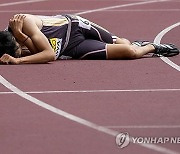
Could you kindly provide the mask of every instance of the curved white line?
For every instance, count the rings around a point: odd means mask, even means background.
[[[173,25],[168,27],[159,33],[154,40],[154,42],[159,44],[161,41],[161,40],[165,34],[172,30],[173,29],[179,26],[180,26],[180,22],[177,23]],[[169,59],[166,57],[160,57],[161,59],[162,60],[169,65],[178,71],[180,71],[180,66],[174,63]]]
[[[112,6],[102,8],[91,10],[86,11],[82,12],[76,13],[76,15],[89,14],[89,13],[98,12],[106,10],[114,9],[119,8],[127,7],[139,5],[151,4],[152,3],[163,2],[168,1],[170,0],[152,0],[148,1],[136,2],[135,3],[123,4]]]
[[[6,87],[10,90],[15,93],[21,97],[26,99],[35,104],[62,116],[70,120],[75,121],[81,124],[94,129],[105,133],[114,136],[116,136],[118,132],[114,130],[109,129],[102,126],[97,125],[84,119],[80,118],[68,113],[61,110],[52,106],[29,95],[19,89],[13,85],[5,79],[0,75],[0,83]],[[170,0],[151,0],[153,1],[138,3],[136,3],[124,5],[115,6],[104,8],[92,10],[78,13],[76,14],[84,14],[101,11],[111,9],[122,7],[132,6],[136,5],[152,3],[159,2],[168,1]],[[152,150],[166,154],[177,154],[179,153],[172,150],[166,148],[151,144],[137,144],[143,147],[145,147]]]
[[[107,128],[103,127],[91,122],[81,118],[73,115],[64,111],[61,110],[42,101],[37,99],[36,98],[29,95],[24,92],[13,85],[0,75],[0,83],[7,88],[16,94],[25,99],[39,106],[52,112],[64,117],[68,119],[76,122],[88,127],[92,128],[101,132],[103,132],[110,135],[115,136],[119,133],[118,132]]]
[[[79,117],[76,116],[61,110],[42,101],[37,99],[37,98],[31,96],[27,94],[13,85],[5,79],[0,75],[0,83],[7,88],[16,94],[25,99],[41,107],[59,115],[83,125],[93,129],[110,135],[115,137],[119,132],[102,126],[100,126],[96,124]],[[158,152],[165,154],[177,154],[179,153],[172,150],[168,149],[167,148],[158,146],[159,145],[149,144],[144,143],[142,144],[137,144],[139,145],[155,151]]]

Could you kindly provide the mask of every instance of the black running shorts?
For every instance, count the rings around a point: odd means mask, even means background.
[[[117,37],[112,34],[105,29],[79,16],[74,16],[77,18],[72,19],[72,25],[70,37],[68,45],[66,49],[63,53],[63,55],[59,58],[62,59],[94,59],[92,60],[100,59],[102,60],[107,59],[107,44],[112,44],[115,40]]]

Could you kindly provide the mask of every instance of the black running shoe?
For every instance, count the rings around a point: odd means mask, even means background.
[[[153,55],[154,56],[158,57],[162,56],[167,57],[171,57],[179,54],[180,51],[179,50],[174,44],[157,44],[153,43],[151,44],[155,47],[155,51]]]
[[[145,46],[151,43],[152,42],[146,41],[137,41],[139,40],[132,42],[132,45],[136,45],[142,47],[140,46]]]

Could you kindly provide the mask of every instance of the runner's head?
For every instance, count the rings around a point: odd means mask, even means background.
[[[0,56],[1,58],[3,54],[8,54],[14,57],[15,56],[15,52],[17,49],[16,41],[13,35],[8,31],[0,31]]]

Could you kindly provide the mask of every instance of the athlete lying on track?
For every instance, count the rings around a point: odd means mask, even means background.
[[[152,55],[161,56],[173,56],[179,54],[179,50],[174,45],[170,44],[156,44],[145,41],[136,41],[132,43],[126,39],[117,37],[113,35],[109,32],[103,28],[79,16],[71,15],[43,16],[26,14],[17,14],[10,19],[8,28],[4,31],[0,31],[0,63],[5,64],[15,64],[38,63],[45,63],[59,59],[103,59],[135,59],[140,58],[146,54],[151,53],[155,53]]]

